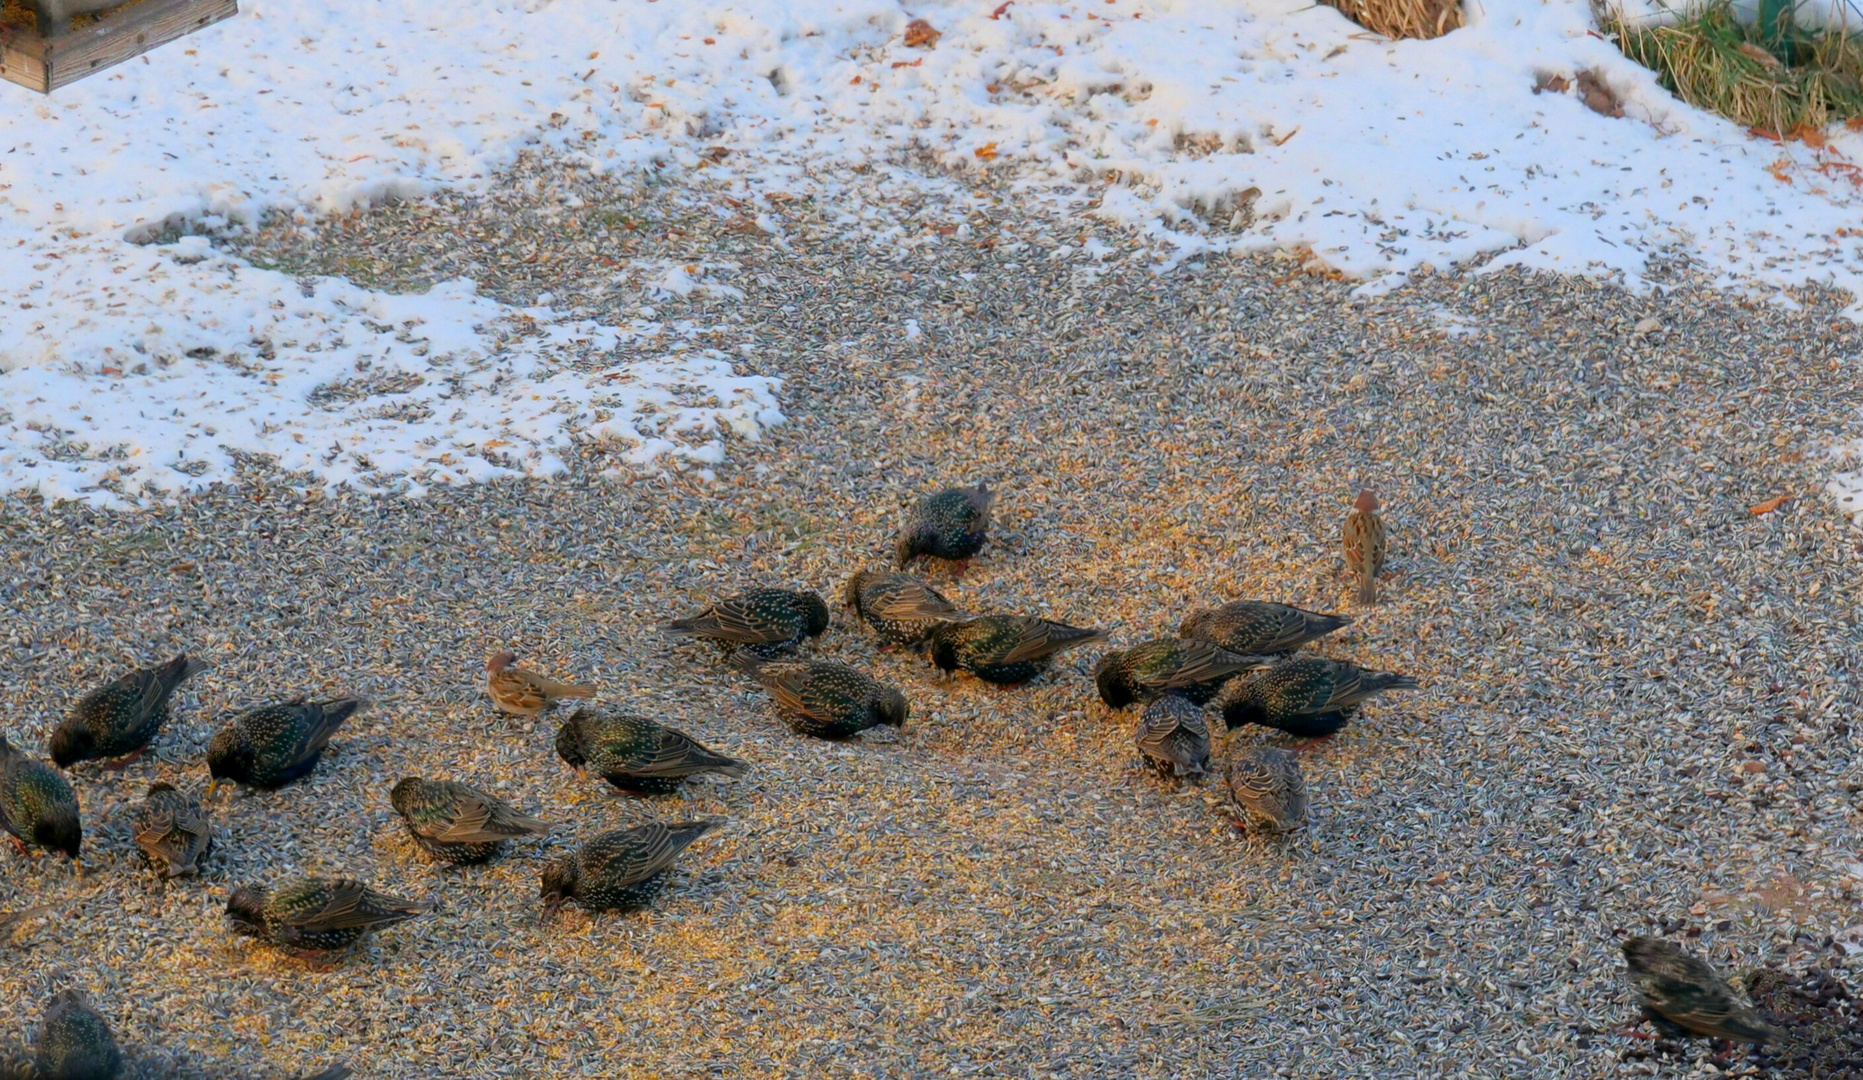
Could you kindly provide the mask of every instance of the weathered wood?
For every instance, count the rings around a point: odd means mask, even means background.
[[[0,29],[0,78],[46,93],[236,14],[238,0],[143,0],[108,14],[86,26],[51,39],[20,29]]]

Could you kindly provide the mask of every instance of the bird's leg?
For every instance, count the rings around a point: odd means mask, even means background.
[[[9,834],[9,838],[18,850],[21,856],[30,858],[30,852],[26,845],[20,839]]]
[[[104,767],[113,770],[120,770],[126,768],[148,752],[149,746],[143,746],[127,756],[112,762],[105,763]]]
[[[971,560],[968,558],[955,561],[952,567],[952,579],[955,581],[962,580],[964,574],[968,571]]]

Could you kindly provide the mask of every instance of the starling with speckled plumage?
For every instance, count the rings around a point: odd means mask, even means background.
[[[342,723],[366,703],[360,698],[348,697],[313,703],[300,696],[287,702],[255,708],[238,715],[210,739],[207,756],[211,778],[210,795],[221,781],[230,781],[264,789],[276,789],[313,771],[329,742]]]
[[[1136,727],[1134,742],[1146,761],[1163,776],[1196,779],[1206,776],[1210,768],[1211,740],[1203,709],[1178,694],[1167,692],[1154,698],[1144,709]]]
[[[132,824],[135,841],[150,863],[165,876],[172,877],[197,874],[199,860],[211,852],[212,846],[211,818],[199,801],[184,794],[167,782],[157,782],[149,788],[145,800],[135,808]]]
[[[1214,607],[1194,611],[1182,622],[1179,636],[1210,641],[1236,653],[1268,655],[1291,653],[1307,643],[1346,626],[1354,620],[1348,615],[1318,613],[1279,603],[1249,600],[1236,600]]]
[[[762,661],[739,652],[731,657],[731,664],[755,678],[768,691],[793,732],[828,739],[844,739],[881,724],[903,728],[910,709],[901,692],[848,665],[826,661]]]
[[[962,612],[939,592],[911,574],[864,569],[851,576],[844,587],[843,603],[871,627],[882,642],[891,645],[910,645],[920,642],[941,625],[965,618]]]
[[[103,758],[126,758],[117,765],[126,765],[147,749],[169,716],[168,701],[177,686],[206,666],[181,654],[164,664],[131,672],[85,695],[74,705],[48,739],[48,748],[55,763],[63,769],[81,761]]]
[[[715,643],[728,653],[743,651],[767,660],[789,653],[809,639],[819,637],[830,625],[830,613],[824,601],[813,592],[768,588],[759,588],[717,601],[696,615],[666,623],[663,630],[672,636],[701,638]]]
[[[1246,829],[1268,833],[1293,832],[1305,822],[1308,806],[1308,788],[1296,755],[1287,750],[1273,747],[1257,747],[1238,754],[1228,765],[1228,789],[1233,809],[1240,824]]]
[[[1418,684],[1410,676],[1361,668],[1348,662],[1307,656],[1290,657],[1249,678],[1237,680],[1226,686],[1217,701],[1229,730],[1250,723],[1276,728],[1300,737],[1315,738],[1331,735],[1342,729],[1366,700],[1385,691],[1418,689]]]
[[[961,669],[985,681],[1006,685],[1024,683],[1043,673],[1062,650],[1106,639],[1104,632],[1028,616],[993,615],[939,626],[926,641],[930,661],[943,673]]]
[[[1123,708],[1136,702],[1147,701],[1161,692],[1174,691],[1196,705],[1206,705],[1224,683],[1237,674],[1267,666],[1274,658],[1234,653],[1208,641],[1178,638],[1149,640],[1122,651],[1109,652],[1100,659],[1094,669],[1097,688],[1103,701],[1111,708]]]
[[[1363,489],[1357,496],[1342,531],[1342,543],[1346,564],[1356,583],[1356,599],[1359,604],[1370,604],[1376,601],[1376,579],[1383,569],[1388,549],[1388,531],[1378,511],[1380,504],[1374,493]]]
[[[595,692],[592,687],[568,683],[515,666],[516,654],[503,650],[487,660],[487,691],[497,708],[510,715],[537,715],[556,705],[560,700],[568,698],[591,698]]]
[[[537,818],[524,815],[504,802],[463,783],[410,777],[400,780],[390,792],[391,805],[404,821],[414,841],[435,858],[454,865],[483,863],[498,854],[507,840],[548,833],[552,825]]]
[[[690,777],[708,771],[741,778],[749,767],[742,761],[714,752],[685,733],[640,716],[599,705],[588,705],[579,708],[560,726],[555,745],[562,760],[576,769],[591,769],[617,789],[644,794],[669,794]]]
[[[629,911],[647,907],[663,888],[669,871],[682,851],[700,837],[724,825],[723,819],[671,823],[655,822],[632,828],[605,832],[588,841],[580,849],[549,864],[542,873],[541,890],[545,918],[572,899],[591,911]]]
[[[1754,1009],[1742,1002],[1736,992],[1707,962],[1666,941],[1640,936],[1625,941],[1621,947],[1645,1017],[1666,1038],[1684,1039],[1693,1036],[1711,1036],[1732,1041],[1762,1044],[1778,1034]]]
[[[54,996],[48,1004],[35,1049],[34,1061],[38,1080],[112,1080],[122,1074],[123,1062],[120,1050],[106,1020],[79,989],[66,989]]]
[[[80,854],[82,835],[79,804],[74,791],[64,776],[51,766],[11,746],[4,737],[0,735],[0,827],[13,837],[23,854],[29,844],[49,851],[61,851],[75,860]]]
[[[430,911],[432,902],[407,900],[376,891],[356,880],[300,877],[287,880],[270,889],[250,885],[234,890],[225,907],[236,932],[250,935],[302,957],[324,959],[351,947],[372,931],[387,928]]]
[[[904,570],[915,558],[926,556],[955,561],[967,560],[979,552],[986,543],[994,497],[987,485],[981,483],[974,488],[952,487],[922,499],[908,513],[897,538],[895,548],[898,569]]]

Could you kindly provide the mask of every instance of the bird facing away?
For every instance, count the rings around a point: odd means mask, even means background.
[[[513,665],[517,655],[507,650],[493,655],[487,662],[487,690],[497,708],[511,715],[535,715],[541,713],[567,698],[592,698],[595,692],[592,687],[566,683]]]
[[[973,488],[951,487],[922,499],[908,513],[897,538],[895,548],[898,569],[903,570],[917,557],[927,556],[948,560],[966,561],[980,551],[986,543],[994,495],[984,482]]]
[[[145,800],[135,808],[132,824],[136,843],[151,864],[168,877],[191,875],[198,873],[198,861],[212,851],[211,818],[199,802],[165,782],[157,782],[149,788]]]
[[[591,768],[616,789],[643,794],[665,794],[674,791],[690,776],[713,771],[731,777],[742,777],[749,767],[742,761],[714,752],[679,729],[668,728],[648,718],[624,713],[599,704],[581,706],[560,726],[555,745],[562,760],[576,769]]]
[[[1707,1036],[1756,1044],[1766,1042],[1777,1034],[1756,1010],[1742,1002],[1731,986],[1705,961],[1668,942],[1640,935],[1623,942],[1622,950],[1644,1014],[1665,1038]]]
[[[78,989],[66,989],[54,996],[48,1004],[35,1049],[36,1076],[42,1080],[112,1080],[122,1074],[123,1062],[121,1052],[106,1020]]]
[[[1379,503],[1374,493],[1369,490],[1361,490],[1346,518],[1342,536],[1345,561],[1357,584],[1356,598],[1359,604],[1373,604],[1376,599],[1376,579],[1383,569],[1387,552],[1387,528],[1378,513]]]
[[[723,819],[713,819],[671,823],[659,822],[599,834],[574,852],[547,865],[541,877],[542,918],[547,918],[572,899],[591,911],[632,911],[648,906],[665,885],[667,875],[683,850],[700,837],[724,825]]]
[[[283,703],[259,707],[240,714],[211,738],[207,755],[212,782],[207,795],[211,796],[222,780],[273,790],[312,772],[336,730],[366,702],[353,696],[312,703],[300,696]]]
[[[1181,778],[1200,779],[1209,773],[1211,754],[1210,733],[1201,708],[1176,693],[1164,693],[1153,699],[1145,708],[1135,729],[1134,742],[1146,761],[1162,775]]]
[[[904,726],[910,709],[901,692],[848,665],[826,661],[785,661],[765,662],[739,652],[731,657],[732,665],[751,675],[768,691],[793,732],[828,739],[846,738],[878,725]]]
[[[121,768],[145,752],[169,716],[168,698],[183,681],[206,667],[182,654],[161,665],[133,671],[83,696],[70,710],[50,736],[48,745],[53,761],[63,769],[84,760],[127,757],[115,765]]]
[[[716,643],[727,653],[746,650],[763,659],[778,657],[826,631],[831,618],[826,603],[813,592],[768,588],[759,588],[717,601],[695,615],[667,623],[662,629],[673,636],[702,638]]]
[[[431,902],[406,900],[379,892],[354,879],[290,878],[271,889],[250,885],[234,890],[225,907],[237,933],[251,935],[303,958],[326,959],[352,946],[369,933],[420,916],[433,908]]]
[[[1095,679],[1101,698],[1110,708],[1123,708],[1167,690],[1175,691],[1195,705],[1206,705],[1222,685],[1236,674],[1268,666],[1275,658],[1233,653],[1209,641],[1181,639],[1151,639],[1126,650],[1106,653],[1095,666]]]
[[[1076,646],[1105,640],[1104,631],[1076,627],[1036,617],[994,615],[938,626],[927,641],[928,653],[933,664],[943,673],[961,669],[985,681],[1006,685],[1024,683],[1044,673],[1058,653]]]
[[[0,735],[0,827],[10,834],[24,855],[28,844],[50,851],[61,851],[74,860],[80,855],[82,837],[79,803],[70,783],[57,770],[11,746],[4,737]]]
[[[1270,655],[1294,652],[1309,642],[1340,629],[1354,620],[1348,615],[1318,613],[1279,603],[1249,600],[1234,600],[1216,607],[1193,611],[1182,623],[1179,632],[1180,637],[1207,640],[1237,653]]]
[[[1419,689],[1412,676],[1361,668],[1349,662],[1297,655],[1283,660],[1259,674],[1234,682],[1224,688],[1217,701],[1229,730],[1250,723],[1276,728],[1300,737],[1315,738],[1331,735],[1343,728],[1365,700],[1386,691]]]
[[[450,781],[410,777],[400,780],[390,792],[391,805],[404,821],[414,841],[436,859],[456,865],[483,863],[497,854],[506,840],[548,833],[552,825],[537,818],[523,815],[504,802],[467,785]]]
[[[920,642],[941,625],[964,618],[962,612],[937,590],[910,574],[862,569],[849,578],[843,592],[844,607],[853,610],[886,645],[910,645]]]
[[[1257,747],[1238,754],[1230,763],[1228,773],[1229,794],[1238,820],[1245,829],[1269,833],[1288,833],[1298,828],[1305,822],[1308,806],[1308,788],[1296,755],[1287,750],[1273,747]]]

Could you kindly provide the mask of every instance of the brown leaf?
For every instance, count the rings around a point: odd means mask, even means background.
[[[990,161],[996,159],[998,155],[997,142],[991,142],[977,148],[973,152],[976,157],[985,161]]]
[[[943,35],[922,18],[915,18],[909,22],[905,30],[904,40],[907,47],[931,47]]]
[[[1768,69],[1784,67],[1783,63],[1774,55],[1758,45],[1748,42],[1742,42],[1735,47],[1736,52]]]
[[[1548,73],[1540,76],[1534,87],[1534,93],[1548,92],[1564,94],[1570,87],[1570,82],[1563,75],[1555,73]]]
[[[1764,515],[1775,511],[1793,497],[1790,495],[1782,495],[1755,505],[1749,508],[1749,514],[1756,516]]]

